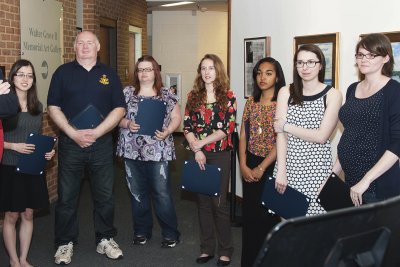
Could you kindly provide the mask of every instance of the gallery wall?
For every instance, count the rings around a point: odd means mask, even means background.
[[[360,34],[375,32],[383,32],[400,31],[400,0],[383,0],[378,2],[370,0],[356,1],[339,0],[335,1],[317,0],[305,0],[301,1],[285,0],[276,1],[266,0],[231,0],[231,53],[230,57],[231,67],[231,86],[238,95],[238,118],[236,122],[240,123],[245,102],[243,89],[244,85],[244,39],[253,37],[266,36],[271,36],[271,55],[281,63],[284,70],[287,83],[292,83],[293,38],[297,36],[321,34],[339,32],[339,82],[337,87],[344,95],[348,86],[357,79],[357,71],[354,65],[354,49]],[[336,157],[336,146],[341,134],[340,124],[333,138],[333,153]],[[238,191],[237,195],[241,196],[241,184],[239,173],[236,178]]]
[[[152,54],[162,67],[162,76],[165,84],[166,74],[177,74],[181,75],[181,85],[178,89],[178,94],[181,98],[181,102],[182,115],[187,99],[187,94],[191,89],[197,73],[197,67],[201,58],[207,53],[212,53],[218,55],[226,66],[227,62],[228,32],[228,12],[215,12],[209,11],[205,12],[193,11],[152,11]],[[182,131],[182,124],[179,130]]]

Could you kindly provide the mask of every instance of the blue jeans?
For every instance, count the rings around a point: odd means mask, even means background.
[[[81,183],[84,175],[85,166],[87,167],[90,175],[90,182],[94,211],[94,223],[96,242],[97,244],[103,238],[108,238],[116,236],[116,230],[113,225],[114,215],[114,200],[113,191],[114,181],[113,160],[112,139],[110,133],[100,138],[91,146],[87,148],[81,148],[70,138],[62,134],[59,141],[58,194],[58,200],[55,207],[55,245],[58,246],[67,244],[71,241],[77,243],[79,231],[77,213],[77,209]]]
[[[153,203],[154,209],[161,228],[163,239],[179,240],[180,234],[177,228],[177,218],[171,194],[170,185],[168,162],[166,161],[157,162],[153,161],[142,161],[125,159],[126,177],[131,194],[134,235],[144,236],[149,239],[151,238],[153,224],[151,203]]]

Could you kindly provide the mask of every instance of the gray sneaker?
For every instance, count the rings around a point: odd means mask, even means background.
[[[59,246],[56,252],[54,257],[55,259],[55,263],[59,265],[66,265],[70,263],[72,258],[73,252],[73,242],[70,242],[66,245]]]
[[[114,238],[106,239],[104,238],[98,243],[96,251],[100,254],[106,254],[107,257],[111,259],[119,259],[123,257],[123,253],[121,249],[120,249],[118,245],[113,239]]]

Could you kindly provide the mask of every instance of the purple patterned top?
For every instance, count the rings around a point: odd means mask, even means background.
[[[132,160],[149,161],[167,161],[176,159],[173,136],[169,135],[165,140],[159,141],[153,136],[134,134],[128,129],[124,128],[120,128],[116,154]],[[178,97],[165,87],[161,88],[161,96],[155,96],[151,97],[139,96],[134,94],[134,87],[128,86],[123,90],[127,107],[127,111],[125,118],[135,121],[138,109],[138,103],[140,98],[155,99],[164,101],[167,103],[166,114],[164,121],[163,127],[167,127],[171,120],[170,115],[178,101]]]

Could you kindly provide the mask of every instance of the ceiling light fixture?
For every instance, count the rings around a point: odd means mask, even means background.
[[[195,2],[186,1],[182,1],[184,2],[179,2],[168,4],[160,5],[164,7],[169,7],[176,6],[185,5],[194,3]]]

